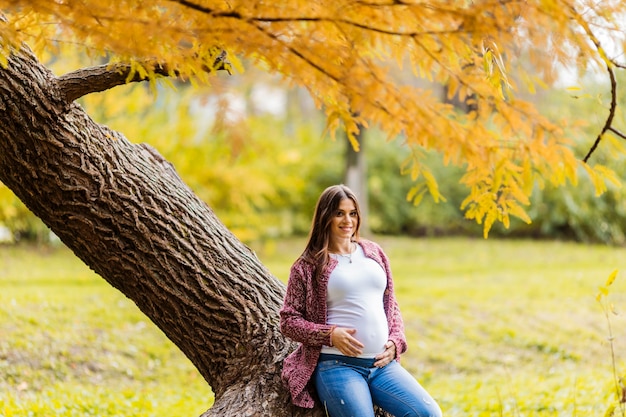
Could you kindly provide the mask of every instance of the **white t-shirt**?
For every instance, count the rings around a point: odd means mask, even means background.
[[[366,257],[359,244],[351,256],[330,254],[339,263],[331,273],[328,281],[327,304],[327,324],[356,329],[355,338],[364,344],[363,353],[358,357],[365,358],[372,358],[385,350],[384,346],[388,339],[389,333],[387,319],[384,311],[383,297],[387,282],[385,271],[375,260]],[[322,353],[342,354],[336,347],[322,346]]]

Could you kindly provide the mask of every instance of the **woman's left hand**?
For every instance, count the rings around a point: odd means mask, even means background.
[[[376,361],[373,366],[381,368],[392,362],[396,357],[396,347],[394,343],[390,340],[385,343],[385,350],[379,354],[375,357]]]

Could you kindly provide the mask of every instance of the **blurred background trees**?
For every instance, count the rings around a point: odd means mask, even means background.
[[[232,231],[245,242],[270,242],[277,238],[306,233],[317,195],[327,185],[346,181],[346,159],[352,144],[342,136],[332,140],[325,130],[325,115],[315,107],[305,90],[285,87],[279,79],[250,67],[242,75],[232,76],[222,74],[210,89],[198,92],[183,84],[172,87],[159,83],[155,86],[131,85],[84,97],[80,102],[95,119],[139,142],[149,142],[172,162],[182,177]],[[363,130],[360,140],[368,142],[361,151],[367,167],[365,177],[368,195],[368,225],[372,233],[423,236],[456,235],[480,235],[482,227],[472,220],[467,220],[461,207],[468,191],[460,182],[464,173],[462,167],[446,166],[438,153],[424,151],[426,163],[438,180],[439,189],[446,201],[435,202],[424,186],[414,202],[406,198],[416,185],[403,167],[415,150],[404,146],[402,136],[388,142],[384,133],[372,128]],[[578,184],[559,187],[536,183],[528,211],[532,224],[513,219],[508,229],[496,223],[490,233],[492,237],[529,237],[547,239],[564,239],[620,245],[626,243],[626,201],[621,187],[609,185],[607,192],[597,197],[595,185],[581,167]],[[550,118],[586,119],[588,123],[577,126],[567,133],[580,147],[579,155],[584,153],[606,112],[609,86],[587,81],[583,91],[572,82],[528,97]],[[48,229],[4,186],[0,184],[0,223],[4,229],[3,239],[49,241]],[[622,180],[626,177],[622,142],[606,137],[606,143],[593,155],[598,163],[610,166]],[[50,67],[63,72],[72,60],[50,57]],[[433,84],[431,88],[442,93],[443,87]],[[626,104],[626,95],[619,96],[621,105]],[[618,118],[617,126],[624,128],[624,120]]]
[[[620,1],[594,2],[410,2],[292,1],[284,3],[236,2],[49,2],[4,2],[0,48],[0,64],[6,64],[10,51],[25,41],[58,76],[81,66],[123,61],[150,80],[150,86],[129,86],[79,99],[90,115],[136,141],[151,143],[177,167],[183,177],[243,241],[266,240],[304,231],[312,210],[312,197],[330,183],[355,181],[347,171],[348,142],[356,149],[365,142],[359,160],[365,171],[369,228],[375,233],[400,233],[426,235],[477,233],[478,227],[464,218],[480,223],[485,235],[563,238],[623,244],[620,184],[624,151],[623,77],[625,40],[623,26],[625,7]],[[0,191],[0,223],[18,239],[47,239],[46,232],[5,189]],[[205,70],[226,53],[234,76],[208,74]],[[154,67],[164,64],[176,81],[159,79]],[[603,142],[589,163],[581,161],[596,139]],[[346,132],[349,140],[334,138],[337,131]],[[574,87],[580,82],[586,89],[567,89],[569,82]]]

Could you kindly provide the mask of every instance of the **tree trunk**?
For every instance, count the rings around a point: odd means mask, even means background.
[[[92,121],[78,104],[71,102],[56,77],[26,49],[10,57],[8,67],[0,69],[0,179],[87,265],[136,304],[192,362],[216,394],[214,405],[202,416],[323,416],[322,408],[307,410],[291,406],[287,392],[280,380],[282,361],[294,346],[280,334],[278,312],[284,296],[284,285],[269,273],[252,251],[232,235],[207,206],[181,180],[171,165],[149,146],[132,144],[122,135]]]
[[[346,136],[346,152],[345,157],[346,163],[345,178],[344,182],[355,194],[360,202],[361,216],[361,234],[365,236],[369,235],[370,231],[368,219],[369,217],[369,196],[367,182],[367,166],[365,152],[365,140],[364,127],[360,126],[360,131],[356,138],[359,143],[359,150],[356,151]]]

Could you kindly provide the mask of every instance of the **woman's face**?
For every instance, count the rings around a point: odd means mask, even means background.
[[[358,214],[354,202],[349,198],[345,198],[340,201],[339,206],[335,213],[333,213],[331,221],[330,232],[331,239],[350,239],[355,234],[358,222]]]

